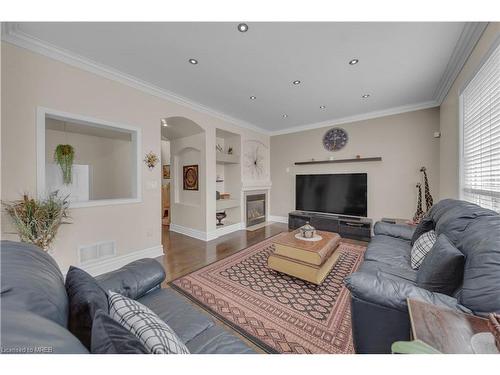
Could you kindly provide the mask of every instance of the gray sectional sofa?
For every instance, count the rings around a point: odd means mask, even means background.
[[[490,312],[500,312],[500,216],[495,212],[464,201],[448,199],[436,203],[428,213],[428,218],[432,220],[437,235],[444,233],[450,241],[465,257],[463,284],[450,295],[431,292],[416,285],[417,272],[411,268],[410,261],[411,241],[414,227],[378,222],[373,229],[375,234],[367,249],[363,262],[359,269],[345,280],[346,285],[351,292],[352,322],[354,345],[357,353],[389,353],[391,345],[394,341],[410,339],[410,327],[406,299],[413,298],[437,305],[468,313],[483,315]]]
[[[63,276],[56,263],[50,256],[34,246],[18,242],[2,241],[0,251],[1,275],[1,292],[0,296],[1,314],[1,347],[3,353],[89,353],[79,340],[67,329],[68,317],[68,297],[65,289]],[[238,337],[214,321],[211,316],[191,304],[188,300],[169,288],[162,289],[160,286],[165,278],[164,268],[154,259],[143,259],[131,263],[121,269],[96,277],[103,290],[112,290],[134,299],[147,306],[160,316],[178,335],[192,353],[252,353],[255,351]]]

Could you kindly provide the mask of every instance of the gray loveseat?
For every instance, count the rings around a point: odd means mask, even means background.
[[[412,298],[464,312],[482,315],[491,312],[500,312],[500,216],[495,212],[464,201],[445,199],[432,206],[428,216],[434,223],[436,235],[444,233],[458,250],[464,254],[465,260],[463,283],[451,296],[431,292],[416,286],[417,271],[413,270],[410,265],[411,240],[414,229],[408,226],[378,222],[374,228],[375,235],[368,247],[362,264],[359,269],[344,281],[351,292],[352,322],[354,345],[357,353],[389,353],[393,341],[410,339],[410,326],[406,298]]]
[[[68,313],[68,299],[65,288],[63,275],[53,259],[36,247],[22,243],[7,241],[2,241],[0,250],[1,276],[1,293],[0,297],[1,313],[1,349],[3,353],[89,353],[79,340],[67,330]],[[143,259],[131,263],[118,270],[96,277],[104,290],[112,290],[137,300],[157,313],[178,335],[192,353],[250,353],[254,352],[245,342],[215,322],[210,315],[193,306],[188,300],[169,288],[161,289],[160,285],[165,279],[164,268],[154,259]]]

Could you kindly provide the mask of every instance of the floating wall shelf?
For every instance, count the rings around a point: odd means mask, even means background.
[[[382,157],[368,157],[364,158],[355,158],[347,159],[321,160],[317,160],[298,162],[293,163],[296,165],[302,165],[321,164],[340,163],[361,162],[369,162],[382,161]]]

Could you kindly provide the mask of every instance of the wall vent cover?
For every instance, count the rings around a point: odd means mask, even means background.
[[[104,241],[88,245],[79,246],[78,251],[78,257],[80,265],[84,265],[89,263],[93,263],[104,259],[112,257],[116,255],[116,246],[115,241]]]

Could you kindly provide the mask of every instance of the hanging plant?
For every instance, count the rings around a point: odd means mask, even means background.
[[[61,224],[68,224],[68,214],[69,204],[68,197],[59,197],[57,191],[52,193],[46,199],[34,199],[26,195],[20,200],[9,202],[2,202],[6,212],[9,214],[16,228],[21,241],[35,244],[45,251],[49,250],[50,246],[54,239]]]
[[[54,159],[56,163],[60,165],[63,175],[63,181],[65,185],[71,184],[72,180],[72,167],[74,159],[74,150],[73,146],[66,144],[67,145],[59,144],[56,148],[54,154]]]

